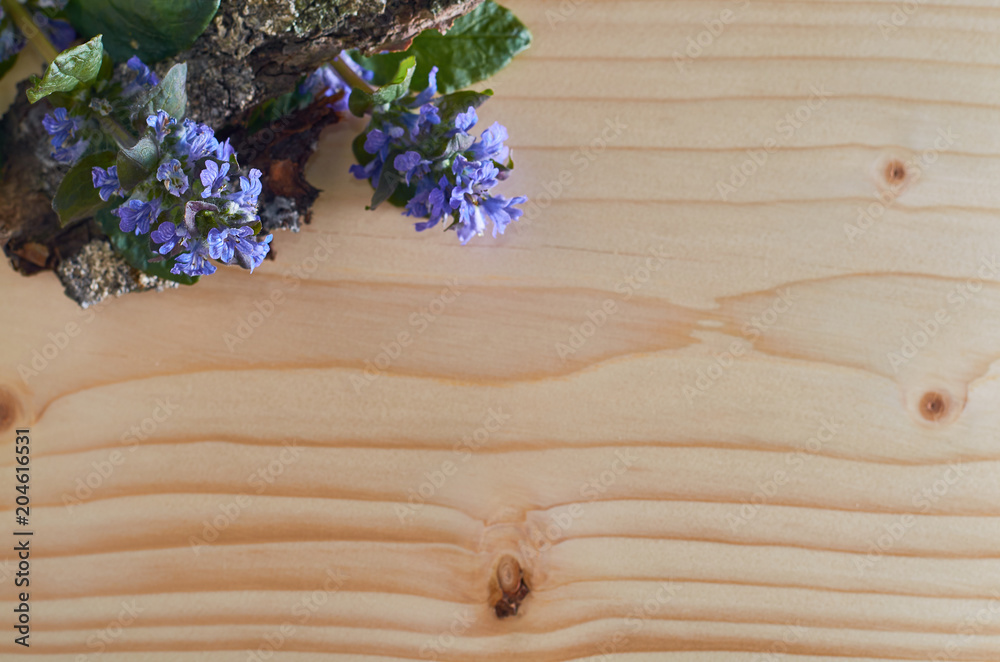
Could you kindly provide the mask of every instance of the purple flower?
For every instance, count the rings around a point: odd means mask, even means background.
[[[25,42],[20,32],[14,29],[13,25],[8,24],[0,30],[0,62],[6,61],[15,55],[23,49]],[[2,9],[0,9],[0,19],[2,19]]]
[[[132,56],[126,63],[127,67],[138,74],[132,84],[133,86],[154,87],[160,82],[156,74],[148,67],[136,56]]]
[[[475,107],[470,106],[466,112],[457,114],[454,119],[455,127],[459,132],[468,133],[475,125],[478,121],[478,116]]]
[[[377,181],[381,174],[381,170],[383,163],[378,159],[374,159],[364,166],[357,164],[350,165],[349,172],[357,179],[365,179],[373,181]]]
[[[163,182],[168,192],[175,197],[179,197],[188,191],[189,185],[189,180],[183,169],[182,165],[176,158],[172,160],[162,163],[157,170],[157,180]]]
[[[200,179],[205,189],[200,196],[203,198],[216,197],[220,196],[222,191],[227,187],[229,180],[227,175],[231,165],[227,162],[220,165],[210,159],[206,161],[205,166],[200,175]]]
[[[260,179],[262,172],[255,168],[249,172],[249,177],[243,176],[240,177],[240,183],[241,191],[230,195],[229,199],[235,202],[248,211],[256,211],[257,202],[262,190]]]
[[[326,97],[332,96],[337,90],[343,87],[343,82],[330,64],[324,64],[311,73],[299,88],[299,93],[305,95],[310,94],[315,95],[322,94]]]
[[[478,161],[495,160],[502,162],[507,162],[509,155],[509,149],[503,144],[508,138],[508,133],[505,127],[495,122],[492,126],[483,133],[480,140],[471,147],[469,151],[473,159]]]
[[[75,143],[65,145],[55,150],[52,154],[52,158],[57,162],[63,164],[73,164],[81,158],[89,146],[89,140],[81,140]]]
[[[525,196],[518,196],[509,200],[502,196],[486,197],[481,204],[481,208],[491,220],[493,223],[493,237],[495,238],[498,232],[502,235],[508,225],[524,214],[523,210],[515,208],[514,205],[522,204],[528,200]]]
[[[179,244],[183,247],[187,246],[191,236],[187,229],[182,225],[179,226],[169,221],[165,221],[155,230],[150,234],[150,238],[156,243],[161,244],[157,250],[161,255],[165,255],[171,251]]]
[[[339,75],[331,65],[327,64],[321,66],[310,75],[299,88],[299,94],[330,97],[343,90],[344,95],[331,106],[337,111],[344,112],[349,109],[349,100],[352,89]],[[358,76],[367,81],[371,81],[374,76],[374,72],[365,69],[353,61],[345,52],[339,56]]]
[[[228,162],[232,156],[236,154],[235,150],[232,146],[228,137],[224,142],[219,143],[215,151],[215,158],[224,162]]]
[[[147,125],[154,129],[157,142],[161,144],[171,131],[171,127],[176,124],[176,120],[163,110],[159,110],[155,115],[151,115],[147,117]]]
[[[342,91],[343,95],[332,104],[333,111],[344,112],[349,109],[349,100],[352,88],[344,82],[330,65],[323,65],[311,74],[299,89],[300,94],[318,96],[329,98]]]
[[[465,245],[473,236],[480,235],[485,231],[485,218],[479,205],[470,203],[461,206],[459,210],[459,224],[456,228],[456,232],[462,245]]]
[[[366,137],[364,148],[366,152],[376,157],[365,166],[355,164],[350,167],[350,172],[358,179],[369,179],[372,183],[377,182],[381,175],[382,168],[390,150],[390,146],[404,136],[406,132],[402,127],[390,126],[386,132],[376,128],[370,131]]]
[[[423,231],[436,225],[446,215],[451,213],[450,201],[449,199],[451,184],[443,175],[436,185],[431,178],[424,178],[418,182],[416,195],[407,203],[404,214],[413,217],[424,218],[429,220],[415,224],[415,230]]]
[[[365,151],[373,155],[379,154],[382,150],[386,149],[391,141],[391,138],[389,134],[378,129],[373,129],[366,137],[364,147]]]
[[[211,257],[227,263],[232,263],[236,249],[248,256],[253,252],[253,242],[248,240],[254,233],[252,228],[248,226],[243,226],[238,228],[211,229],[208,234],[208,250]]]
[[[426,125],[437,125],[441,123],[440,112],[438,107],[432,104],[426,104],[420,108],[417,124],[418,131],[423,129]]]
[[[136,235],[143,235],[149,233],[151,225],[159,214],[161,205],[158,199],[147,202],[136,199],[131,199],[111,212],[120,217],[120,231],[128,233],[134,231]]]
[[[211,275],[217,270],[215,266],[208,261],[209,253],[205,242],[197,242],[188,253],[183,253],[176,258],[175,263],[170,272],[174,274],[182,274],[194,277],[194,276]]]
[[[439,108],[433,104],[428,103],[420,107],[419,114],[406,113],[402,114],[399,118],[409,130],[411,139],[415,141],[420,140],[420,134],[427,128],[441,123],[440,112]]]
[[[408,186],[413,177],[422,177],[429,172],[431,162],[422,158],[422,156],[417,151],[408,151],[395,157],[394,164],[393,164],[398,172],[405,175],[405,180]]]
[[[476,161],[469,161],[460,154],[455,157],[453,164],[453,172],[456,177],[456,183],[451,195],[453,209],[457,208],[460,202],[466,201],[467,196],[474,195],[482,195],[497,184],[498,169],[491,160],[484,163]]]
[[[518,197],[508,200],[502,196],[491,196],[487,194],[498,182],[499,170],[492,161],[469,161],[460,154],[455,157],[453,168],[455,183],[450,195],[450,207],[458,212],[458,222],[457,233],[462,244],[466,243],[474,236],[484,233],[487,218],[493,222],[493,236],[503,233],[508,225],[522,215],[523,211],[513,206],[526,202],[526,198]]]
[[[430,101],[437,94],[437,88],[436,75],[438,71],[438,66],[433,66],[428,75],[428,87],[423,90],[414,100],[410,105],[410,107],[414,108],[422,106]]]
[[[240,253],[240,258],[241,265],[249,269],[252,274],[253,270],[261,265],[269,252],[271,242],[273,238],[273,234],[268,234],[264,239],[258,242],[250,242],[251,248],[250,253]]]
[[[43,12],[33,12],[33,23],[39,28],[45,32],[49,39],[56,48],[60,52],[69,48],[78,36],[72,26],[67,21],[51,19]],[[46,6],[43,2],[39,2],[37,6],[42,7]]]
[[[180,139],[177,148],[186,150],[186,158],[189,164],[207,156],[214,155],[220,148],[219,141],[215,138],[213,130],[206,125],[197,123],[189,119],[185,119],[182,127],[179,132]]]
[[[74,139],[77,131],[80,127],[80,118],[69,116],[66,108],[56,108],[53,114],[46,114],[42,119],[43,126],[46,131],[51,137],[51,143],[53,147],[58,148],[63,146],[66,141]]]
[[[111,166],[106,170],[96,166],[92,170],[92,176],[94,188],[100,188],[99,195],[102,200],[107,201],[113,196],[119,196],[124,197],[125,193],[120,184],[117,174],[117,166]]]

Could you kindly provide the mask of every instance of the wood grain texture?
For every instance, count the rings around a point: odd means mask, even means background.
[[[924,2],[510,1],[536,34],[534,46],[492,82],[496,95],[480,117],[508,125],[519,168],[505,190],[531,196],[527,217],[504,236],[459,246],[452,235],[415,234],[394,211],[364,212],[367,188],[346,176],[355,123],[331,127],[310,167],[310,179],[324,189],[311,227],[274,239],[277,259],[252,276],[228,269],[191,289],[129,297],[83,312],[62,296],[51,274],[27,280],[0,269],[0,425],[31,425],[33,440],[33,652],[45,660],[174,661],[500,660],[670,662],[1000,660],[1000,187],[1000,8],[988,0]],[[496,566],[506,554],[518,560],[531,591],[517,615],[500,621],[493,612]],[[12,451],[1,454],[4,521],[13,519]],[[3,659],[21,660],[9,632],[0,643]],[[10,615],[14,589],[5,575],[0,608]],[[63,349],[51,346],[70,325],[77,332]],[[37,375],[29,374],[36,351],[50,356]]]

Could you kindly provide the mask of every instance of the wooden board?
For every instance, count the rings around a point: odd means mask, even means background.
[[[25,279],[0,269],[3,529],[14,530],[13,428],[30,425],[32,442],[31,652],[59,661],[589,660],[694,661],[1000,660],[1000,186],[1000,8],[986,0],[934,2],[510,1],[536,34],[533,48],[489,84],[497,92],[480,117],[508,125],[519,168],[504,190],[531,196],[528,216],[505,236],[459,246],[453,235],[417,234],[394,211],[365,212],[366,187],[346,176],[356,122],[330,128],[308,172],[324,191],[312,226],[274,240],[277,259],[253,275],[229,269],[190,289],[127,297],[85,312],[74,308],[51,275]],[[496,618],[497,564],[514,558],[530,590],[516,617]],[[8,622],[16,605],[9,549],[0,604]],[[0,655],[21,660],[7,625]]]

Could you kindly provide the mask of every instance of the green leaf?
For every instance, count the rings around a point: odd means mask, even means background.
[[[375,82],[382,85],[396,70],[398,63],[408,56],[416,56],[418,63],[412,82],[414,89],[425,89],[428,84],[428,75],[432,66],[438,66],[437,80],[439,92],[445,94],[461,89],[488,78],[507,66],[514,56],[528,47],[532,41],[531,33],[513,13],[491,0],[487,0],[475,10],[456,20],[452,28],[444,35],[432,30],[424,31],[414,39],[410,47],[403,53],[385,53],[366,58],[352,54],[361,65],[375,72]]]
[[[371,94],[363,90],[354,90],[348,100],[349,109],[356,117],[362,117],[374,107],[387,105],[405,96],[409,93],[411,79],[417,63],[413,57],[403,59],[399,64],[395,74],[391,80]]]
[[[298,88],[283,95],[266,101],[255,107],[251,112],[246,124],[247,135],[251,136],[275,122],[291,115],[296,112],[305,108],[312,99],[312,95],[300,93]]]
[[[187,63],[181,63],[172,67],[157,86],[151,90],[148,96],[139,103],[144,107],[149,103],[155,111],[163,110],[179,121],[183,119],[186,114],[187,104],[186,81],[187,73]],[[147,116],[142,112],[143,119]]]
[[[32,76],[33,88],[27,90],[27,95],[31,103],[35,103],[39,100],[57,92],[70,92],[79,85],[94,80],[100,72],[103,58],[102,36],[98,35],[86,43],[64,51],[49,65],[42,79]]]
[[[117,156],[117,169],[119,180],[123,189],[128,192],[152,175],[159,160],[159,153],[156,144],[150,138],[146,137],[137,142],[133,148],[120,150]]]
[[[357,117],[362,117],[372,108],[372,96],[363,90],[353,90],[348,100],[349,110]]]
[[[391,151],[386,159],[386,163],[381,170],[381,174],[373,195],[369,208],[374,210],[381,204],[392,197],[396,190],[404,181],[403,176],[391,165],[400,152],[395,151]]]
[[[471,107],[478,108],[493,95],[493,91],[489,89],[482,92],[468,91],[462,91],[449,94],[438,98],[436,102],[443,122],[447,123],[454,118],[455,115],[466,112]]]
[[[392,195],[388,198],[387,202],[395,207],[404,208],[412,199],[416,194],[416,187],[413,185],[407,185],[401,182]]]
[[[377,105],[388,104],[396,100],[405,96],[409,93],[411,81],[416,67],[416,60],[412,55],[402,60],[398,65],[396,73],[388,83],[376,90],[372,97],[373,103]]]
[[[476,139],[471,135],[463,133],[458,133],[451,138],[447,144],[443,153],[438,158],[446,159],[458,153],[468,150],[474,143]]]
[[[53,210],[58,214],[60,226],[65,227],[71,223],[92,216],[102,208],[114,206],[117,202],[101,200],[98,189],[94,187],[92,172],[94,167],[106,168],[115,165],[115,152],[107,151],[85,157],[72,167],[63,179],[53,199]]]
[[[122,232],[119,228],[119,219],[106,208],[97,213],[96,218],[115,249],[125,260],[129,265],[149,275],[155,276],[182,284],[191,285],[198,281],[200,277],[172,274],[170,271],[176,260],[151,261],[160,258],[150,249],[148,237]]]
[[[65,9],[66,15],[77,30],[85,35],[106,34],[106,48],[117,61],[124,61],[135,54],[148,65],[188,49],[208,26],[218,10],[220,0],[70,0]]]

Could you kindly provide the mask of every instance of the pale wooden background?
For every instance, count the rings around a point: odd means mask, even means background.
[[[395,211],[364,212],[367,188],[346,175],[356,123],[328,130],[309,174],[325,191],[311,227],[275,238],[277,259],[252,276],[230,269],[191,289],[127,297],[85,314],[74,307],[51,275],[25,279],[0,268],[0,371],[9,426],[31,424],[34,442],[33,651],[53,660],[173,661],[316,660],[564,660],[683,661],[1000,660],[1000,288],[993,264],[1000,256],[1000,8],[987,0],[922,3],[864,2],[516,1],[509,3],[535,32],[535,45],[489,84],[498,92],[480,116],[508,124],[519,167],[505,190],[545,201],[546,185],[558,194],[505,237],[459,246],[453,235],[415,234]],[[488,604],[494,567],[505,553],[520,559],[532,591],[517,617],[499,621]],[[887,211],[851,242],[844,229],[887,188],[893,160],[910,161]],[[72,321],[81,332],[26,384],[17,371]],[[778,147],[742,187],[722,200],[716,186],[765,144]],[[561,359],[558,347],[607,300],[615,311],[576,352]],[[358,393],[351,383],[403,331],[411,342]],[[608,119],[628,125],[586,168],[575,151],[600,137]],[[674,58],[726,9],[729,23],[693,60]],[[0,489],[13,528],[12,444],[4,443]],[[827,96],[794,131],[780,121],[809,103],[815,87]],[[247,319],[259,326],[233,353],[224,338]],[[284,296],[266,320],[252,313],[273,290]],[[63,501],[88,479],[98,486],[73,509]],[[892,365],[906,337],[923,345],[910,360]],[[478,431],[482,444],[470,458],[453,448]],[[937,396],[945,410],[928,421],[919,403]],[[643,273],[650,250],[667,256],[660,269]],[[5,577],[1,610],[11,616],[13,589]],[[249,656],[270,640],[281,650],[270,658]],[[147,420],[145,438],[132,445],[129,429]],[[160,424],[151,419],[161,401],[174,409]],[[5,625],[3,657],[18,660]],[[491,408],[505,420],[485,433]],[[404,506],[422,487],[426,506]]]

